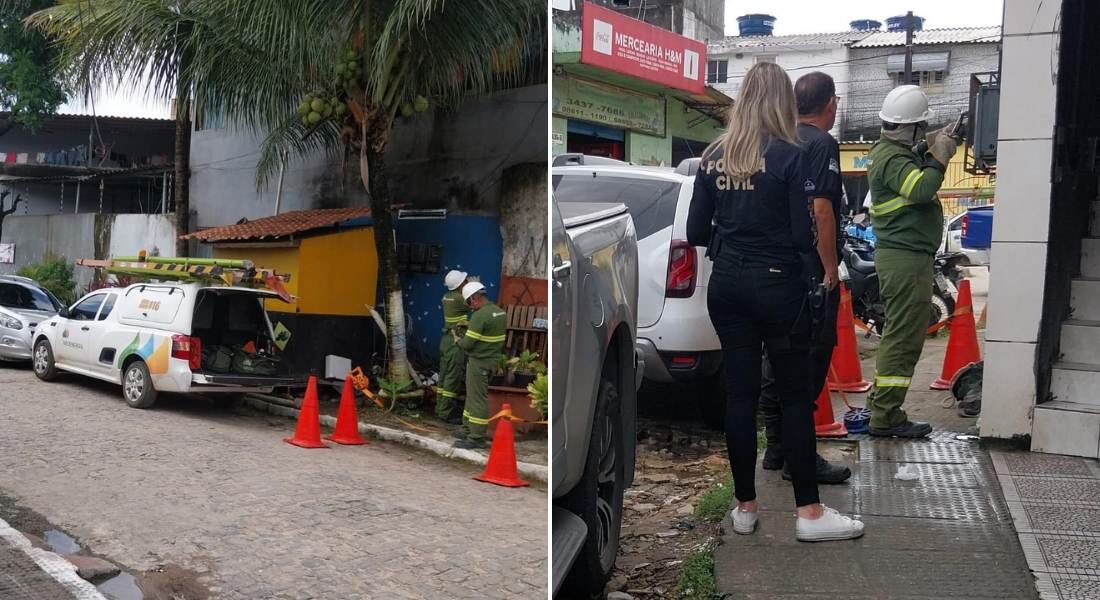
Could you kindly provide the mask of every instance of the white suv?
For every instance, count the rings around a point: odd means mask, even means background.
[[[32,361],[35,374],[44,381],[54,380],[59,369],[123,385],[123,397],[131,407],[146,408],[154,404],[158,392],[270,392],[274,387],[295,384],[300,378],[243,374],[211,369],[204,362],[202,348],[217,346],[231,347],[253,343],[256,348],[273,354],[275,337],[263,303],[265,299],[278,299],[278,295],[271,290],[184,283],[142,283],[123,288],[102,289],[87,294],[70,307],[62,309],[57,316],[40,323],[35,335]]]
[[[704,388],[696,394],[704,419],[710,427],[724,427],[725,397],[720,344],[708,314],[706,287],[711,271],[711,260],[704,258],[705,248],[690,247],[686,240],[686,223],[699,159],[686,160],[677,168],[635,166],[605,158],[568,154],[556,157],[552,171],[553,196],[560,202],[622,203],[627,206],[637,229],[639,261],[639,283],[637,327],[637,347],[645,359],[644,379],[651,382],[692,384]]]

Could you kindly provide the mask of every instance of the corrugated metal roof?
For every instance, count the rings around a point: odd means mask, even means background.
[[[1001,26],[996,26],[980,27],[928,29],[914,33],[914,45],[920,45],[979,43],[998,43],[1001,38]],[[905,32],[891,32],[879,31],[871,34],[852,44],[852,48],[905,46]]]
[[[834,33],[821,33],[775,36],[729,36],[708,44],[708,53],[721,53],[736,49],[767,47],[776,47],[822,45],[845,45],[859,40],[874,32],[845,31]]]
[[[255,240],[284,237],[313,230],[337,226],[351,220],[370,216],[371,212],[369,207],[355,207],[353,208],[321,209],[296,211],[237,224],[206,229],[180,237],[184,239],[195,239],[206,242]]]

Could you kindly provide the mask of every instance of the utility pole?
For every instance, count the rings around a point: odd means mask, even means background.
[[[913,43],[914,23],[912,11],[908,11],[906,15],[906,40],[905,53],[904,74],[903,85],[909,85],[912,81],[912,65]]]

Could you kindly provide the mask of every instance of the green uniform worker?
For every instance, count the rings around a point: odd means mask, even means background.
[[[484,286],[478,282],[469,282],[462,289],[463,296],[473,312],[465,334],[457,343],[467,356],[466,379],[466,408],[463,413],[464,422],[462,428],[463,437],[454,443],[455,448],[481,448],[486,446],[484,436],[488,422],[488,390],[489,380],[495,369],[506,339],[507,315],[505,311],[488,300]]]
[[[449,423],[456,424],[461,422],[456,410],[458,399],[463,394],[465,373],[465,355],[455,340],[457,330],[467,322],[468,308],[462,296],[461,288],[467,281],[467,273],[451,269],[445,277],[444,282],[448,292],[442,297],[443,327],[439,348],[440,356],[439,385],[436,389],[436,402],[435,413],[438,418]]]
[[[929,424],[910,421],[901,408],[922,349],[930,312],[934,258],[942,239],[943,223],[942,208],[936,195],[943,181],[945,168],[956,149],[957,142],[942,131],[928,134],[928,151],[923,156],[911,149],[924,139],[928,120],[932,115],[925,95],[917,85],[898,86],[887,95],[880,113],[883,123],[881,137],[870,149],[868,175],[872,205],[870,209],[876,237],[875,262],[886,312],[885,327],[878,351],[874,389],[868,403],[871,410],[870,433],[877,436],[924,437],[933,431]]]

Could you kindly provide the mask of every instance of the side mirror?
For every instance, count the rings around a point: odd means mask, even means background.
[[[71,312],[69,308],[67,307],[63,307],[58,311],[58,315],[63,318],[70,318]]]

